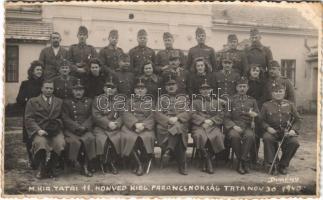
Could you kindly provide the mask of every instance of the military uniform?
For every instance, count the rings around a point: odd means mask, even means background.
[[[183,50],[170,48],[169,49],[161,50],[157,53],[156,58],[156,68],[155,68],[157,73],[158,73],[162,72],[161,68],[167,65],[169,65],[169,59],[171,55],[172,54],[177,53],[180,57],[179,56],[180,62],[180,66],[184,68],[186,66],[185,63],[185,57],[183,52],[181,51]]]
[[[247,74],[248,68],[248,62],[244,51],[236,49],[229,49],[219,52],[218,55],[217,60],[221,61],[219,62],[218,62],[217,66],[221,66],[221,63],[222,57],[229,56],[233,62],[233,66],[232,69],[237,72],[240,76],[244,76]],[[223,67],[219,68],[222,69],[222,68]]]
[[[227,95],[231,96],[235,94],[236,92],[236,88],[237,82],[240,78],[240,75],[234,71],[233,70],[228,73],[225,73],[224,70],[222,70],[220,71],[215,73],[216,86],[216,90],[220,88],[219,92],[220,96],[223,95]]]
[[[282,141],[281,140],[284,134],[284,129],[286,128],[288,121],[291,121],[291,117],[295,118],[294,119],[294,123],[290,129],[298,132],[300,128],[300,124],[301,120],[299,115],[294,104],[290,101],[284,99],[281,101],[275,100],[271,100],[263,104],[261,112],[262,126],[266,131],[263,136],[264,148],[264,159],[267,164],[272,164],[273,160],[278,147],[278,141]],[[299,143],[296,137],[286,137],[282,145],[282,150],[283,154],[279,161],[279,167],[288,167],[290,162],[290,161],[296,152],[299,146]],[[270,134],[267,130],[268,127],[271,127],[278,132],[274,134]]]
[[[259,113],[256,100],[250,96],[237,94],[232,97],[231,102],[231,106],[232,112],[229,111],[225,120],[224,126],[227,131],[227,136],[230,141],[233,150],[239,161],[238,171],[241,164],[245,164],[248,159],[248,155],[255,146],[255,135],[251,128],[251,124],[252,120],[248,113],[251,108],[253,112]],[[239,126],[244,132],[240,133],[233,129],[234,126]]]
[[[66,78],[62,76],[58,76],[53,79],[54,85],[54,95],[62,99],[67,99],[72,98],[73,94],[72,93],[72,86],[76,84],[77,80],[78,79],[72,76],[67,76]]]
[[[214,93],[218,92],[217,91],[216,84],[216,78],[214,73],[207,73],[203,74],[189,74],[188,78],[188,82],[187,89],[189,94],[199,94],[199,88],[206,79],[209,84],[210,82],[210,87],[212,88]]]
[[[133,48],[129,51],[130,61],[130,70],[136,75],[141,75],[143,71],[143,67],[145,62],[148,60],[149,60],[153,63],[155,63],[155,54],[154,50],[150,48],[145,46],[145,47],[138,46]]]
[[[143,75],[139,77],[143,82],[147,89],[147,95],[152,95],[156,100],[158,93],[158,88],[162,88],[162,80],[158,75],[154,74],[153,74],[150,76]]]
[[[188,85],[188,71],[187,71],[181,67],[178,67],[176,68],[172,66],[169,67],[169,68],[162,73],[162,85],[165,86],[167,81],[169,78],[170,77],[175,80],[178,87],[177,93],[180,94],[186,94],[188,89],[187,87]],[[163,91],[164,92],[165,92],[164,88]]]
[[[62,47],[59,47],[57,54],[55,55],[52,45],[51,47],[47,47],[42,50],[39,57],[39,61],[41,61],[44,65],[44,79],[51,79],[58,75],[59,75],[59,69],[60,65],[63,61],[63,60],[67,59],[68,54],[67,50]]]
[[[88,160],[92,160],[96,156],[95,149],[95,138],[92,132],[92,118],[91,114],[92,100],[89,98],[85,97],[81,99],[72,98],[74,99],[68,99],[64,100],[62,116],[65,128],[64,133],[66,141],[68,145],[68,156],[69,160],[73,161],[77,161],[77,160],[81,146],[83,143],[86,156],[87,156]],[[84,127],[84,130],[79,128]]]
[[[118,47],[113,47],[110,43],[109,45],[101,49],[99,53],[99,58],[101,61],[103,65],[103,68],[105,72],[113,73],[119,66],[119,59],[122,54],[124,54],[123,50],[122,49]]]
[[[214,71],[218,71],[218,69],[216,65],[216,57],[215,52],[213,48],[208,46],[204,44],[199,44],[189,49],[187,61],[187,69],[193,69],[194,60],[199,57],[204,57],[206,61],[210,64],[212,68],[211,70]]]
[[[265,82],[263,91],[264,90],[262,98],[262,102],[265,102],[272,99],[271,93],[274,86],[275,87],[277,85],[282,85],[286,88],[285,99],[286,99],[294,103],[295,103],[295,95],[294,88],[292,84],[288,78],[284,77],[278,77],[274,79],[274,78],[269,77]]]

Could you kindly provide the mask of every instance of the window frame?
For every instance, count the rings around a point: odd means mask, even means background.
[[[6,83],[19,83],[19,45],[11,44],[6,44],[5,59],[5,79]],[[7,58],[9,51],[8,53],[8,48],[13,48],[11,47],[16,48],[17,54],[17,61],[16,59],[17,64],[16,69],[12,70],[17,72],[15,74],[13,71],[14,78],[13,76],[13,80],[9,80],[8,71],[9,67],[7,66],[8,62],[8,56]]]

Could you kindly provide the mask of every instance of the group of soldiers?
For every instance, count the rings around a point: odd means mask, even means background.
[[[294,88],[287,78],[281,77],[279,63],[272,58],[271,50],[261,44],[261,33],[255,28],[251,29],[250,36],[251,45],[244,50],[238,50],[238,37],[233,34],[228,35],[227,48],[218,53],[205,44],[206,32],[201,26],[196,29],[196,40],[198,44],[190,49],[186,58],[182,50],[173,48],[174,38],[170,32],[163,33],[165,48],[156,54],[153,49],[147,47],[148,33],[142,29],[138,31],[137,37],[138,45],[125,54],[121,48],[117,46],[119,37],[117,29],[109,32],[109,45],[103,48],[97,53],[94,47],[86,43],[88,32],[86,27],[80,26],[77,36],[80,43],[72,45],[66,50],[60,46],[61,36],[58,32],[51,33],[51,46],[42,50],[37,64],[43,68],[43,78],[39,95],[26,100],[26,106],[24,116],[24,129],[28,135],[30,159],[37,170],[37,178],[55,177],[55,169],[63,156],[68,166],[80,165],[82,174],[89,177],[97,170],[109,171],[114,174],[118,174],[118,161],[127,157],[134,173],[140,176],[150,167],[156,144],[162,149],[161,160],[163,167],[171,160],[177,160],[179,174],[188,175],[186,153],[189,133],[192,137],[199,157],[202,171],[212,174],[214,170],[212,161],[215,155],[231,148],[238,160],[237,171],[242,175],[250,172],[249,163],[257,163],[260,138],[264,141],[264,162],[267,167],[273,164],[279,142],[284,138],[282,145],[282,156],[276,162],[278,172],[286,175],[288,166],[299,145],[297,138],[300,122],[300,117],[295,107]],[[115,105],[120,105],[120,96],[125,101],[122,109]]]

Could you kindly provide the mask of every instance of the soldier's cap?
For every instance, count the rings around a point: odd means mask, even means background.
[[[279,63],[275,60],[270,60],[272,61],[269,61],[268,67],[269,69],[272,68],[280,68],[280,67]]]
[[[108,77],[105,81],[104,86],[107,87],[115,88],[116,86],[114,82],[114,78],[112,76]]]
[[[163,39],[172,38],[173,38],[173,35],[172,34],[168,32],[164,32],[163,35]]]
[[[174,85],[178,83],[173,79],[173,77],[171,75],[169,75],[168,80],[166,83],[166,85]]]
[[[142,36],[147,36],[147,33],[145,29],[140,29],[137,34],[137,37]]]
[[[80,79],[78,79],[75,85],[73,85],[72,89],[84,89],[85,88],[84,85],[83,86]]]
[[[110,37],[118,37],[118,30],[113,29],[113,30],[110,31],[109,36]]]
[[[207,83],[207,79],[205,79],[203,84],[201,84],[200,89],[209,89],[212,87]]]
[[[233,60],[231,56],[229,55],[231,54],[225,53],[224,53],[221,58],[221,62],[226,61],[233,62]]]
[[[70,66],[70,62],[68,60],[64,59],[63,59],[60,64],[60,67],[65,66]]]
[[[135,84],[135,88],[146,88],[146,86],[144,82],[143,83],[142,78],[139,78],[136,85]]]
[[[180,58],[180,55],[178,51],[173,50],[173,51],[170,52],[169,60],[175,60]]]
[[[254,36],[260,34],[259,30],[256,28],[251,28],[250,31],[250,36]]]
[[[200,26],[198,27],[197,28],[195,32],[196,35],[202,34],[206,34],[205,30],[201,27]]]
[[[260,64],[252,63],[253,64],[249,64],[249,69],[260,68]]]
[[[101,66],[101,61],[97,58],[91,58],[89,62],[90,66],[92,64],[99,64],[97,65]]]
[[[228,35],[228,39],[229,43],[231,41],[238,41],[238,39],[236,35],[237,34],[230,34]]]
[[[87,35],[88,35],[88,29],[84,26],[80,26],[78,30],[78,35],[82,34]]]
[[[276,92],[282,89],[285,90],[286,90],[286,88],[284,84],[278,83],[280,84],[276,84],[272,86],[272,88],[271,92]]]
[[[243,76],[237,81],[237,85],[242,84],[248,84],[248,79],[246,77]]]
[[[120,54],[119,61],[126,62],[130,62],[130,56],[127,54],[123,53],[121,56]]]

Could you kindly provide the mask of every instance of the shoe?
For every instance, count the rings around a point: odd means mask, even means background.
[[[278,172],[283,175],[286,175],[288,173],[287,168],[283,166],[279,166],[278,168]]]
[[[134,156],[136,163],[137,161],[137,166],[136,175],[138,176],[142,176],[144,173],[143,167],[138,155],[137,154],[136,152],[133,152],[133,156]]]
[[[249,163],[245,162],[247,161],[242,161],[242,165],[245,172],[245,173],[249,173],[250,171]]]
[[[115,175],[118,174],[118,171],[114,164],[114,162],[111,162],[110,165],[110,169],[111,173]]]
[[[87,166],[83,166],[81,172],[81,174],[87,177],[91,177],[94,175],[88,170]]]
[[[238,173],[243,175],[244,174],[247,172],[245,171],[243,166],[242,161],[239,161],[238,165],[237,170]]]
[[[214,174],[214,171],[211,159],[209,157],[207,158],[206,159],[206,172],[210,174]]]
[[[162,158],[163,165],[168,163],[170,159],[171,155],[171,153],[170,149],[167,149],[163,155]]]
[[[183,175],[188,175],[187,167],[187,163],[185,162],[179,166],[179,173]]]
[[[38,169],[38,173],[37,171],[36,178],[39,179],[43,179],[47,177],[47,176],[44,164],[40,164],[39,168]]]

